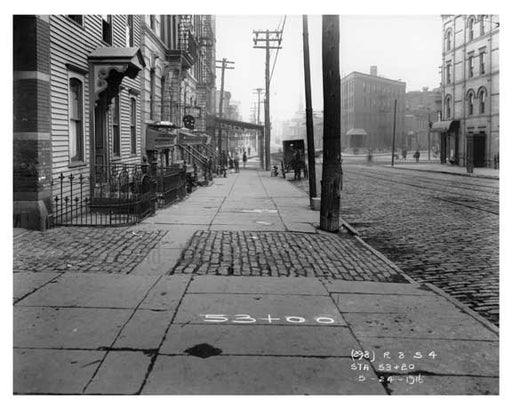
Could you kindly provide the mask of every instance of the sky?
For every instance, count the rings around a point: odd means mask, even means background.
[[[342,77],[354,71],[369,73],[370,65],[376,65],[380,76],[406,82],[408,91],[421,90],[424,86],[434,88],[439,86],[442,43],[440,15],[374,15],[340,15],[340,73]],[[243,120],[251,121],[250,110],[257,98],[254,89],[265,87],[265,49],[253,49],[253,30],[275,30],[282,27],[285,15],[248,15],[216,15],[217,42],[216,46],[217,60],[224,58],[235,62],[233,70],[225,71],[225,89],[231,92],[233,100],[240,101]],[[299,109],[299,101],[304,101],[303,38],[302,15],[286,15],[283,35],[282,48],[278,53],[270,88],[271,118],[288,119]],[[321,31],[321,15],[310,15],[308,19],[313,110],[323,110],[322,94]],[[275,49],[271,55],[271,67],[273,66]],[[219,80],[221,72],[217,70]]]

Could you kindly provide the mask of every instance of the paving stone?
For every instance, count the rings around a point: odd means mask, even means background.
[[[140,306],[140,309],[169,310],[175,310],[185,291],[191,278],[190,275],[185,275],[175,274],[177,275],[162,277],[146,296]]]
[[[13,296],[14,302],[24,297],[35,290],[39,288],[61,274],[53,272],[53,273],[38,272],[36,273],[15,273],[13,276]]]
[[[265,325],[269,323],[259,319],[270,315],[281,318],[281,325],[293,325],[293,321],[287,320],[285,316],[300,317],[306,319],[303,325],[322,326],[316,322],[316,317],[327,317],[333,319],[334,323],[328,325],[346,325],[333,302],[329,297],[319,296],[275,295],[197,294],[186,294],[182,301],[175,319],[173,323],[216,324],[206,319],[204,315],[227,315],[228,320],[224,321],[225,324],[235,324],[233,320],[245,322],[239,315],[249,315],[257,321],[246,319],[248,325]]]
[[[131,314],[131,310],[119,309],[100,309],[27,307],[15,306],[13,323],[14,331],[14,348],[55,348],[96,349],[102,347],[109,347],[114,341],[116,336]]]
[[[93,351],[40,349],[15,349],[13,359],[14,374],[13,393],[18,394],[81,394],[106,352]]]
[[[252,394],[256,395],[267,394],[356,394],[362,395],[385,394],[385,390],[379,382],[359,383],[354,372],[350,368],[352,359],[334,358],[329,359],[274,357],[233,357],[215,356],[204,359],[197,357],[172,357],[160,355],[156,360],[154,367],[141,394]],[[229,373],[222,370],[230,369]]]
[[[94,378],[85,390],[85,394],[118,394],[122,395],[127,394],[136,394],[141,388],[145,378],[151,359],[149,355],[139,352],[122,352],[112,351],[107,354],[105,359]]]
[[[285,326],[279,325],[279,321],[274,321],[274,326],[218,325],[214,326],[208,325],[172,325],[159,352],[161,354],[185,354],[186,350],[200,344],[208,344],[221,350],[223,355],[262,355],[305,356],[323,356],[327,357],[338,356],[350,357],[351,350],[359,347],[348,328],[342,327]]]
[[[402,313],[344,313],[343,317],[353,330],[356,337],[371,336],[406,338],[434,338],[484,340],[493,341],[498,340],[498,336],[468,315],[454,311],[450,312],[441,309],[437,314],[430,312],[426,314],[422,312],[410,311]]]
[[[435,339],[415,339],[371,337],[358,337],[363,349],[375,354],[374,366],[379,371],[379,365],[405,363],[414,365],[414,371],[424,374],[451,375],[465,375],[499,377],[499,342]],[[384,352],[389,352],[391,359],[384,357]],[[399,352],[404,353],[404,358],[400,359]],[[433,352],[432,356],[428,355]]]
[[[97,274],[96,275],[64,274],[51,283],[32,294],[20,302],[19,306],[50,306],[73,307],[97,307],[120,308],[134,308],[140,303],[157,279],[152,277],[145,277]]]
[[[158,348],[171,321],[172,317],[172,312],[166,311],[158,311],[144,310],[138,309],[129,320],[114,344],[113,348],[124,348],[150,350]]]
[[[274,278],[270,281],[268,278],[252,277],[245,278],[241,277],[228,277],[204,276],[202,277],[194,277],[191,283],[187,293],[224,293],[231,294],[240,293],[263,294],[302,295],[322,295],[327,296],[327,292],[320,282],[315,278]]]

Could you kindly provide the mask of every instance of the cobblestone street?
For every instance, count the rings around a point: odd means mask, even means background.
[[[372,167],[345,160],[344,167],[341,213],[343,219],[352,225],[366,242],[383,253],[416,281],[425,281],[436,285],[498,326],[499,320],[499,230],[498,201],[499,181],[495,180],[394,169],[378,166]],[[307,190],[307,180],[296,184]],[[317,170],[317,175],[321,175],[321,165]]]
[[[13,268],[14,272],[95,272],[119,274],[128,274],[148,253],[159,241],[166,231],[141,231],[124,228],[94,228],[74,227],[66,228],[62,227],[51,229],[45,232],[31,231],[15,236],[13,250]]]
[[[362,280],[388,282],[405,282],[399,271],[378,259],[370,250],[347,233],[337,236],[286,232],[207,231],[197,231],[173,273],[228,275],[314,277],[324,277],[349,280]]]

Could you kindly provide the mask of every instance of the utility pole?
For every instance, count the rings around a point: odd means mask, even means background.
[[[310,63],[308,31],[308,20],[307,15],[303,15],[303,42],[304,64],[305,88],[306,110],[306,129],[307,137],[308,159],[309,190],[311,206],[313,207],[312,198],[317,198],[316,181],[315,156],[314,145],[314,133],[312,109],[311,94]]]
[[[393,130],[392,149],[392,158],[391,165],[394,166],[395,153],[395,149],[396,129],[396,117],[397,105],[397,101],[395,98],[394,103],[394,109],[393,126]]]
[[[320,216],[320,229],[332,232],[339,231],[339,217],[341,182],[341,149],[340,138],[341,126],[340,115],[341,111],[340,78],[339,47],[340,43],[339,24],[339,15],[322,15],[322,60],[323,82],[324,130],[323,139],[324,143],[322,175],[321,203]]]
[[[253,31],[254,37],[254,44],[253,48],[262,48],[266,50],[265,79],[265,98],[264,102],[265,114],[265,170],[270,170],[270,131],[271,133],[270,117],[270,49],[278,49],[283,48],[280,46],[282,39],[282,30],[271,31],[269,30],[262,30],[258,31]],[[264,46],[259,45],[260,42],[265,42]],[[260,39],[260,35],[264,35],[264,37]]]
[[[235,69],[229,64],[234,64],[234,62],[228,61],[225,57],[221,60],[216,60],[216,63],[220,63],[222,66],[216,66],[217,69],[221,69],[221,86],[219,102],[219,112],[218,117],[222,119],[223,113],[223,109],[224,87],[224,78],[225,70],[230,69]],[[222,150],[222,131],[221,126],[219,126],[218,133],[218,144],[219,158],[221,158]]]
[[[258,132],[258,149],[260,161],[260,166],[263,170],[264,166],[264,144],[263,140],[259,134]],[[255,91],[256,91],[258,96],[257,109],[257,124],[261,125],[260,118],[261,96],[262,88],[256,88]]]

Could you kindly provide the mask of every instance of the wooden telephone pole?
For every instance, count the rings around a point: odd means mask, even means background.
[[[280,46],[282,39],[282,30],[277,30],[273,31],[267,30],[253,31],[255,37],[253,38],[254,44],[253,48],[261,48],[266,50],[265,79],[265,100],[264,100],[265,116],[265,170],[270,170],[270,134],[271,132],[270,117],[270,49],[278,49],[283,48]],[[262,41],[266,45],[259,45]],[[261,34],[264,38],[259,38]]]
[[[308,19],[306,14],[303,17],[303,42],[304,64],[305,88],[306,110],[306,129],[307,137],[309,188],[310,198],[317,198],[316,181],[315,154],[314,141],[314,133],[311,96],[310,62],[309,47]]]
[[[221,60],[216,60],[216,63],[220,63],[222,65],[216,67],[217,69],[221,69],[221,87],[219,99],[219,108],[218,117],[222,119],[223,113],[223,109],[224,87],[224,78],[225,70],[230,69],[235,69],[229,64],[234,64],[234,62],[228,61],[225,57]],[[222,130],[219,125],[218,134],[218,150],[219,158],[223,157],[222,156]]]
[[[341,130],[340,117],[341,107],[340,86],[339,51],[340,40],[339,35],[339,15],[323,15],[322,20],[322,51],[324,126],[324,132],[323,139],[324,143],[322,177],[320,220],[320,229],[332,232],[339,231],[339,217],[341,182],[341,155],[340,134]]]

